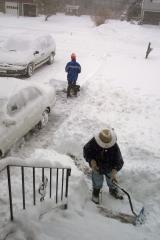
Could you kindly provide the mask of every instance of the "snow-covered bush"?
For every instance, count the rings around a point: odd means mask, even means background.
[[[104,24],[106,20],[110,18],[111,16],[111,10],[109,9],[98,8],[95,12],[91,17],[92,20],[96,26],[98,26]]]

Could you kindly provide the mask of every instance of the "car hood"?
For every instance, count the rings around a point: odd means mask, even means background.
[[[31,53],[30,52],[26,52],[10,51],[6,51],[0,50],[0,65],[5,65],[9,64],[14,65],[24,65],[28,64],[28,62],[32,61],[33,57]]]

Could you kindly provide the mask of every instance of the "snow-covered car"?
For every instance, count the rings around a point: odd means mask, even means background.
[[[4,156],[6,152],[10,149],[12,145],[36,126],[40,129],[46,125],[48,121],[48,116],[51,110],[55,104],[56,98],[55,88],[48,83],[43,83],[43,84],[27,82],[26,80],[22,80],[14,78],[2,78],[1,76],[0,81],[0,141],[0,156]]]
[[[55,42],[52,36],[48,34],[25,34],[27,33],[19,35],[20,34],[18,34],[8,37],[0,47],[0,76],[18,76],[23,75],[29,77],[31,77],[35,69],[45,63],[52,64],[54,61],[54,57],[56,53],[56,47]]]

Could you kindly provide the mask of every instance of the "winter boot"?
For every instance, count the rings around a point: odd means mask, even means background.
[[[77,89],[75,84],[73,84],[72,87],[72,91],[74,96],[77,97]]]
[[[77,91],[78,90],[74,89],[74,96],[77,97]]]
[[[99,204],[99,197],[100,189],[95,189],[94,187],[92,194],[92,200],[95,204]]]
[[[109,188],[109,193],[116,199],[124,200],[123,199],[123,195],[119,192],[117,188],[113,189],[115,188]]]
[[[71,84],[68,84],[67,91],[67,98],[70,97],[71,97],[71,91],[72,87]]]

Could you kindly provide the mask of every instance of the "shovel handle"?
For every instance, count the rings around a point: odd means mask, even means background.
[[[112,184],[118,188],[127,195],[129,202],[132,213],[137,217],[137,215],[134,211],[133,206],[131,199],[131,198],[128,192],[121,187],[116,183],[114,182],[116,181],[112,181]],[[107,174],[106,176],[110,179],[111,179]]]
[[[133,214],[137,217],[137,215],[134,211],[133,206],[131,199],[131,198],[128,192],[115,183],[113,181],[113,184],[126,194],[128,198],[131,210]]]

